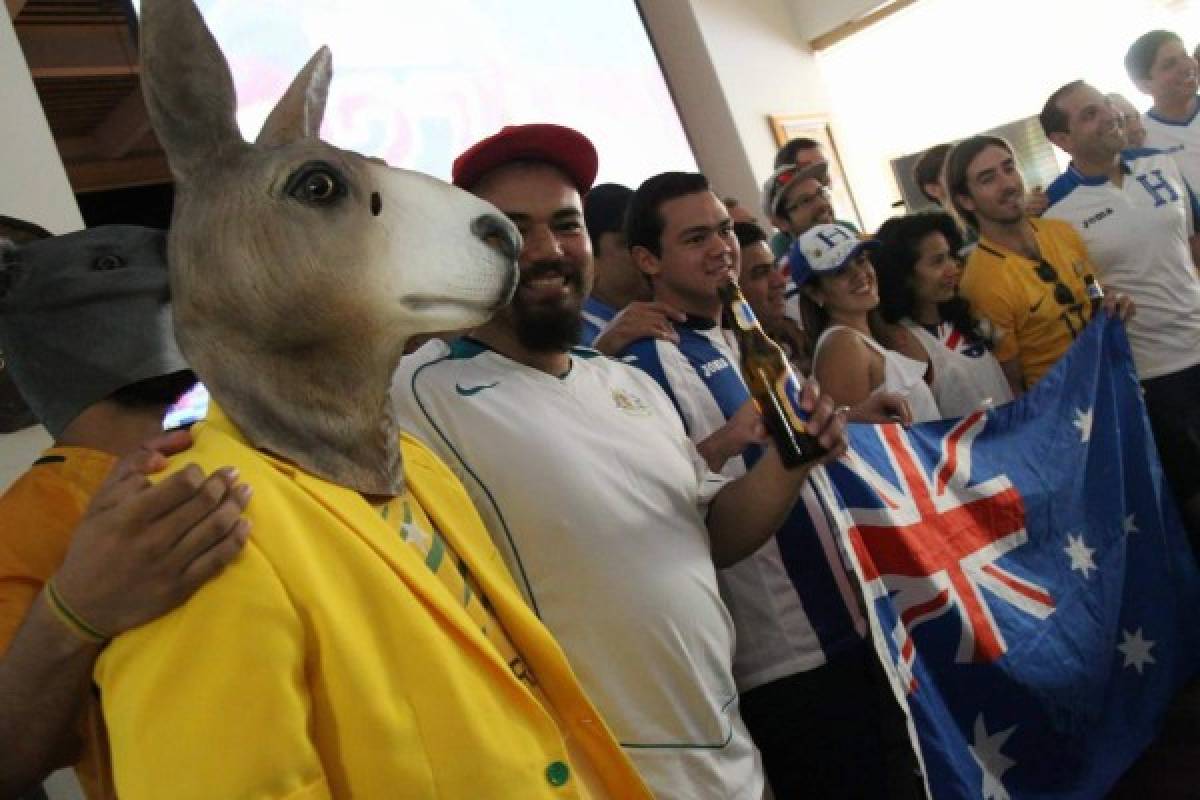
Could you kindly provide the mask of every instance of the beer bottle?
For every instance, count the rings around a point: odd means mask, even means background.
[[[1091,273],[1084,275],[1084,279],[1086,294],[1090,304],[1091,316],[1094,317],[1099,313],[1104,301],[1104,293],[1102,288]]]
[[[807,414],[800,409],[801,385],[779,345],[766,335],[735,281],[731,281],[720,289],[720,295],[725,305],[725,325],[736,337],[740,351],[742,374],[786,468],[794,468],[821,457],[826,451],[808,430],[804,420]]]

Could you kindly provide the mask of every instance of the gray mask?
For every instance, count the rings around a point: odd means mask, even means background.
[[[165,232],[133,226],[107,226],[19,245],[0,244],[0,342],[11,376],[32,410],[55,438],[85,409],[133,383],[189,369],[174,340],[169,298]]]

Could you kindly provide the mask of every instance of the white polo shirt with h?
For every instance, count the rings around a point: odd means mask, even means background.
[[[686,434],[671,402],[651,379],[635,368],[579,347],[571,352],[569,373],[560,378],[521,364],[466,338],[449,345],[435,340],[401,362],[391,393],[402,426],[432,448],[460,476],[526,600],[558,640],[585,689],[658,798],[762,798],[764,782],[760,760],[740,716],[732,671],[735,631],[720,597],[705,520],[707,505],[728,479],[710,472]]]
[[[1200,189],[1200,97],[1198,97],[1196,110],[1189,119],[1179,122],[1166,120],[1151,110],[1142,115],[1142,124],[1146,131],[1145,147],[1172,156],[1178,165],[1183,176],[1190,186]]]
[[[1132,297],[1137,311],[1126,326],[1139,378],[1144,380],[1174,373],[1200,362],[1200,287],[1189,244],[1200,208],[1173,158],[1156,150],[1127,150],[1121,155],[1122,185],[1118,187],[1105,177],[1086,177],[1072,166],[1047,188],[1050,205],[1044,216],[1065,220],[1077,230],[1095,264],[1099,281],[1107,292],[1116,291]]]

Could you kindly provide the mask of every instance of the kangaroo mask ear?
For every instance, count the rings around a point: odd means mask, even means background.
[[[141,81],[151,121],[176,178],[181,181],[210,166],[225,148],[244,144],[236,124],[236,99],[230,69],[216,42],[192,0],[143,0],[141,4],[140,32],[142,69]]]
[[[321,47],[296,76],[265,122],[256,140],[257,144],[268,147],[280,146],[302,138],[317,137],[324,114],[332,72],[332,56],[328,47]]]

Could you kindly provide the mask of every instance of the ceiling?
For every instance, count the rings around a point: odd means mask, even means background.
[[[125,0],[5,0],[8,10],[70,182],[75,192],[84,193],[171,181],[165,158],[152,132],[140,90],[137,49],[127,16]]]

